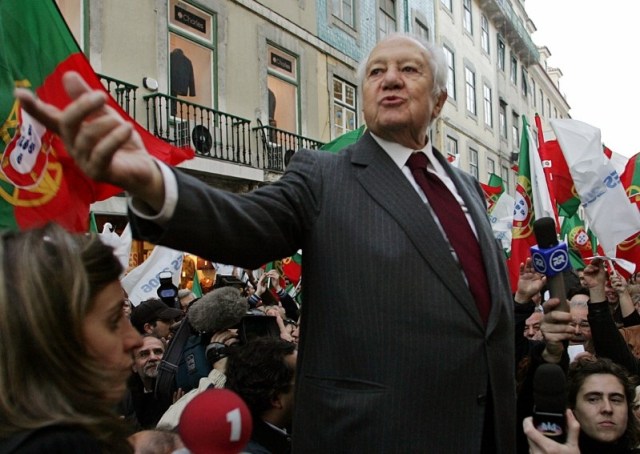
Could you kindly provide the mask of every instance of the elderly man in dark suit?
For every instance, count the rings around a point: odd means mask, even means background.
[[[501,250],[493,239],[480,186],[471,176],[450,166],[428,140],[428,128],[446,102],[446,65],[442,52],[412,36],[390,35],[377,44],[361,67],[363,107],[368,132],[355,144],[336,154],[299,149],[280,180],[247,194],[227,194],[153,160],[132,128],[104,108],[104,96],[89,91],[74,74],[65,76],[65,86],[75,102],[62,113],[48,107],[22,91],[19,96],[27,110],[60,132],[76,161],[90,177],[124,187],[133,198],[130,203],[131,219],[136,237],[251,269],[269,260],[291,255],[302,247],[305,290],[296,384],[296,406],[293,425],[293,451],[303,453],[352,452],[509,453],[515,450],[515,400],[512,304]],[[181,219],[201,219],[196,226]]]

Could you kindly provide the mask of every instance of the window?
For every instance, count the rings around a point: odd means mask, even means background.
[[[531,91],[533,103],[533,108],[537,107],[536,94],[536,84],[534,79],[531,79]]]
[[[216,83],[216,17],[210,13],[181,0],[170,0],[168,12],[169,16],[169,89],[171,95],[187,102],[212,108],[216,107],[217,99],[215,91]],[[188,108],[186,103],[173,102],[171,106],[171,114],[176,123],[176,128],[189,127],[190,122],[201,123],[203,118],[197,118],[194,110]],[[187,131],[180,130],[178,141],[187,140],[192,135]],[[217,126],[211,123],[205,126],[210,130]]]
[[[499,129],[500,137],[506,140],[507,138],[507,125],[506,108],[506,104],[502,101],[500,101],[499,116]]]
[[[494,159],[488,157],[487,160],[487,172],[488,180],[492,174],[495,174],[495,163]]]
[[[357,128],[356,89],[353,85],[347,83],[337,78],[333,78],[333,85],[334,113],[334,127],[336,137]]]
[[[490,87],[485,84],[483,87],[484,107],[484,121],[486,126],[491,127],[493,126],[492,97],[492,92]]]
[[[517,63],[518,65],[517,59],[515,55],[511,55],[510,68],[510,80],[514,85],[517,84]]]
[[[503,181],[504,186],[508,191],[510,187],[510,180],[509,175],[510,177],[510,171],[508,167],[503,165],[502,167],[501,165],[501,175],[500,175]]]
[[[554,118],[558,118],[557,110],[554,106]]]
[[[454,55],[452,51],[447,47],[443,46],[444,51],[448,69],[447,78],[447,88],[448,96],[452,99],[456,99],[455,80],[455,64]]]
[[[397,30],[396,23],[395,0],[379,0],[378,21],[378,37],[379,39]]]
[[[528,97],[528,73],[524,66],[522,66],[521,69],[521,92],[524,97]]]
[[[540,89],[539,90],[540,102],[541,116],[544,116],[544,97],[542,88]]]
[[[515,150],[519,150],[520,141],[519,118],[518,114],[514,112],[513,114],[512,133],[512,143]]]
[[[484,14],[481,17],[481,44],[483,51],[489,54],[490,52],[490,48],[489,27],[489,23],[487,18]]]
[[[332,0],[331,6],[332,10],[332,14],[346,24],[352,27],[354,26],[354,13],[353,0]]]
[[[82,50],[84,47],[83,19],[84,15],[84,2],[81,0],[56,0],[56,3],[63,17],[74,37]]]
[[[472,35],[473,34],[472,25],[472,13],[471,0],[463,0],[463,6],[464,10],[463,17],[463,26],[466,32]]]
[[[267,75],[267,84],[270,102],[269,113],[271,126],[293,133],[298,133],[298,76],[297,57],[272,45],[267,45],[268,58]]]
[[[475,78],[475,74],[472,70],[465,66],[465,74],[466,96],[466,105],[467,111],[475,115],[477,114],[476,107]]]
[[[469,173],[477,179],[479,178],[478,163],[478,151],[474,149],[470,148],[469,151]]]
[[[425,25],[420,21],[416,19],[415,30],[416,34],[420,37],[425,41],[430,41],[430,35],[428,26]]]
[[[551,115],[551,106],[549,98],[547,98],[547,115],[550,119]]]
[[[446,151],[449,157],[450,156],[457,156],[458,154],[458,143],[456,139],[450,136],[447,136],[446,141]]]
[[[441,4],[450,11],[452,11],[452,0],[441,0]]]
[[[497,50],[498,56],[497,61],[499,70],[505,71],[506,46],[499,33],[497,36]]]

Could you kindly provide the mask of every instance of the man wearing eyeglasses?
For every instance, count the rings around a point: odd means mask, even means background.
[[[571,319],[570,326],[572,329],[572,336],[569,341],[570,349],[570,356],[572,361],[582,351],[590,353],[594,353],[592,342],[592,337],[590,325],[588,319],[588,303],[589,297],[584,294],[576,294],[569,300]]]
[[[165,352],[166,346],[163,340],[152,334],[144,334],[142,347],[133,351],[133,374],[130,378],[128,384],[128,391],[121,405],[121,412],[131,424],[133,430],[153,428],[169,406],[163,404],[154,396],[155,381],[158,374],[157,368]]]

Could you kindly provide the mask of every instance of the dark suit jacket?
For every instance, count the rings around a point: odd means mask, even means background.
[[[221,262],[252,268],[303,249],[304,296],[293,430],[293,453],[382,452],[471,453],[480,451],[487,392],[493,397],[498,452],[509,453],[515,451],[515,405],[513,309],[502,251],[494,240],[486,214],[484,198],[477,181],[440,158],[470,210],[478,232],[491,289],[492,307],[487,327],[483,326],[472,296],[430,212],[400,170],[367,132],[357,143],[336,154],[306,150],[296,152],[281,180],[247,194],[232,194],[214,190],[178,172],[179,200],[175,215],[164,229],[139,219],[132,219],[134,235]]]

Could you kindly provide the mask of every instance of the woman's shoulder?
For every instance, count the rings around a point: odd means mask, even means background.
[[[45,453],[51,454],[74,453],[86,453],[97,454],[103,451],[104,446],[95,438],[85,430],[77,427],[67,426],[51,426],[32,431],[20,433],[7,440],[0,441],[0,454],[5,454],[14,453],[18,454]]]

